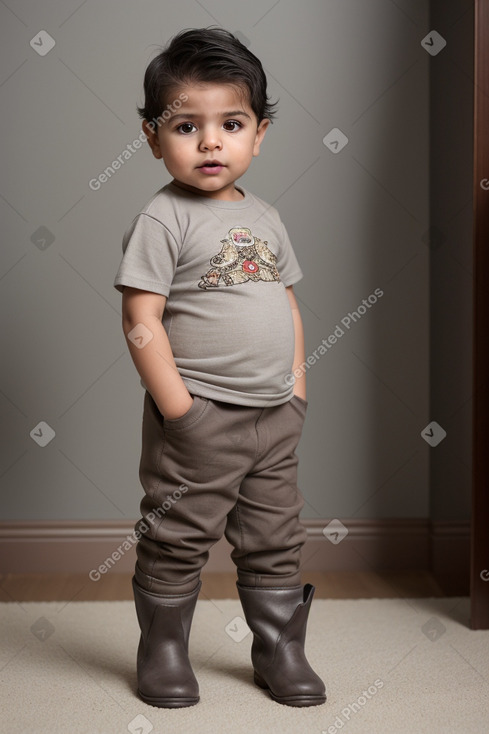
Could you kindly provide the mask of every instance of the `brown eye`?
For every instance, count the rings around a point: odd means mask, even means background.
[[[241,123],[237,121],[233,120],[229,120],[224,123],[223,126],[225,130],[232,132],[236,131],[241,127]]]
[[[178,126],[177,130],[183,134],[187,134],[191,133],[195,130],[196,130],[195,126],[191,123],[189,122],[185,122]]]

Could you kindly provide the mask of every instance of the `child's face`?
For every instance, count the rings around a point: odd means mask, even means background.
[[[237,200],[243,197],[233,184],[247,171],[253,157],[259,154],[260,145],[270,121],[266,119],[261,121],[259,125],[255,114],[244,96],[235,88],[227,84],[207,83],[187,86],[177,92],[182,92],[188,97],[187,101],[153,132],[144,120],[143,128],[155,157],[162,158],[167,169],[177,185],[206,197],[227,200]],[[204,166],[210,162],[218,162],[218,166]]]

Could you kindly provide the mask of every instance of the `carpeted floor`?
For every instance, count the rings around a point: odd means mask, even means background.
[[[159,709],[146,705],[136,697],[135,655],[139,635],[133,602],[93,602],[1,603],[2,648],[0,653],[2,730],[19,734],[150,734],[301,734],[357,734],[453,734],[485,734],[489,729],[489,631],[470,631],[468,598],[445,599],[312,600],[306,647],[309,661],[326,683],[328,699],[323,706],[300,709],[279,705],[253,683],[250,659],[251,632],[239,641],[245,627],[239,600],[198,601],[190,638],[190,656],[200,687],[201,701],[195,706],[177,710]]]

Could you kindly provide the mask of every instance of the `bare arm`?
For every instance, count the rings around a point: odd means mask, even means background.
[[[295,339],[295,346],[292,373],[305,361],[304,333],[302,321],[297,301],[293,290],[293,286],[287,286],[286,291],[288,296],[293,318]],[[294,393],[306,401],[306,377],[304,372],[299,378],[295,377]]]
[[[168,419],[174,419],[183,415],[192,405],[192,397],[188,391],[177,369],[168,337],[161,321],[166,303],[166,297],[152,292],[125,286],[122,297],[122,325],[127,344],[135,366],[138,372],[162,415]],[[142,347],[137,346],[128,335],[140,323],[152,333],[152,338]]]

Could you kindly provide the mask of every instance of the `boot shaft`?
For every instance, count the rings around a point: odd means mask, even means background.
[[[256,651],[260,646],[261,641],[264,645],[277,643],[279,637],[285,630],[297,641],[304,645],[305,639],[306,625],[315,588],[310,584],[303,586],[283,588],[244,587],[238,582],[237,587],[246,620],[248,625],[254,634],[254,646]]]
[[[149,644],[150,638],[173,640],[182,640],[187,650],[191,625],[202,582],[200,581],[193,591],[185,594],[161,596],[145,590],[133,579],[133,588],[136,611],[141,633],[142,640],[145,645]],[[162,627],[164,627],[164,635],[162,635]]]

